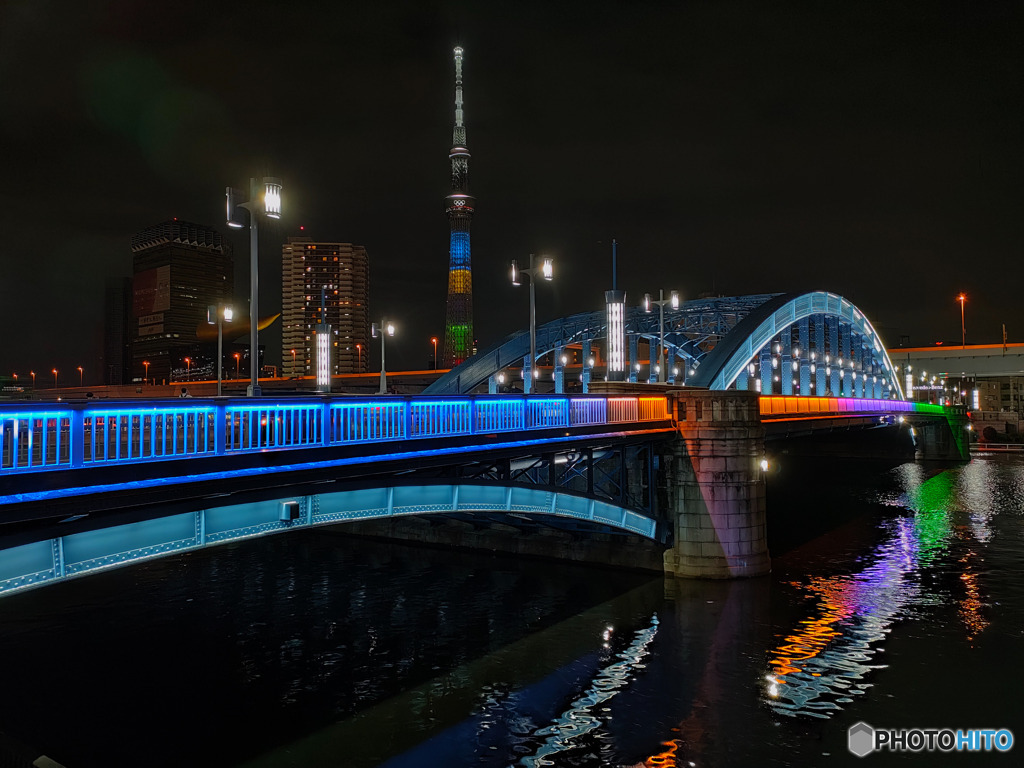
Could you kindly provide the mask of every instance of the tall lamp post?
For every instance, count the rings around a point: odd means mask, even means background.
[[[356,343],[357,355],[357,373],[362,373],[361,365],[361,361],[362,347],[361,343]]]
[[[966,347],[965,346],[965,333],[964,310],[964,305],[966,300],[966,296],[964,293],[960,293],[957,297],[957,301],[960,303],[961,309],[962,340],[962,348]]]
[[[431,341],[433,345],[433,369],[436,370],[437,368],[437,341],[438,341],[437,337],[432,337]]]
[[[144,385],[148,385],[148,368],[150,364],[148,361],[143,361],[143,364],[145,368],[145,374]],[[56,371],[53,372],[56,373]]]
[[[233,307],[222,305],[208,305],[207,318],[208,324],[216,324],[218,329],[217,366],[217,396],[222,396],[223,362],[223,322],[232,322],[233,318]]]
[[[530,381],[524,384],[524,392],[533,393],[534,368],[536,361],[536,327],[535,304],[535,277],[539,274],[547,281],[551,281],[553,277],[553,259],[544,257],[540,266],[535,265],[535,255],[530,253],[529,268],[519,269],[517,263],[513,260],[511,267],[511,281],[514,286],[522,285],[520,275],[528,275],[530,285],[530,347],[529,370]]]
[[[80,374],[80,387],[84,386],[84,376],[83,367],[78,365],[77,369]]]
[[[652,307],[656,305],[659,309],[659,343],[658,366],[658,383],[664,383],[666,379],[666,365],[664,357],[664,307],[667,303],[674,309],[678,309],[680,301],[678,291],[671,291],[668,299],[664,299],[664,291],[659,288],[659,298],[655,300],[651,298],[650,294],[644,294],[644,310],[649,313],[653,311]]]
[[[243,228],[244,224],[237,216],[237,209],[245,209],[249,215],[250,244],[250,346],[251,380],[247,394],[255,397],[261,394],[258,378],[259,373],[258,332],[258,220],[261,213],[272,219],[279,219],[281,215],[281,179],[266,176],[263,180],[263,191],[262,203],[259,199],[259,185],[257,179],[250,178],[250,193],[247,201],[242,201],[243,193],[231,187],[226,187],[226,210],[227,226],[238,229]]]
[[[383,395],[386,394],[386,378],[385,355],[385,336],[395,336],[395,325],[383,318],[380,324],[374,323],[371,326],[371,338],[381,337],[381,358],[380,385],[379,394]]]
[[[30,371],[30,375],[32,380],[32,387],[34,391],[35,385],[35,379],[36,375],[34,371]]]
[[[55,367],[52,371],[52,372],[54,376],[54,388],[56,389],[58,386],[58,371]]]
[[[234,353],[234,357],[236,361],[236,380],[240,379],[240,353]]]

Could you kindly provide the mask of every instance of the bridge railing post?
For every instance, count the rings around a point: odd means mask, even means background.
[[[85,413],[83,408],[75,408],[71,411],[70,418],[70,427],[69,431],[70,449],[70,467],[75,468],[84,466],[85,444]],[[58,417],[58,432],[60,428]]]
[[[223,401],[218,401],[214,407],[213,419],[214,421],[214,455],[221,456],[226,453],[227,409],[227,403]]]

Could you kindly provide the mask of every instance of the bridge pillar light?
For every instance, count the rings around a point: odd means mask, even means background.
[[[394,324],[383,318],[380,324],[374,323],[371,324],[371,337],[376,339],[379,335],[381,342],[381,356],[380,385],[378,394],[383,395],[387,393],[386,377],[385,346],[385,338],[388,336],[394,336],[396,331]]]
[[[625,377],[625,303],[626,295],[624,291],[613,290],[605,292],[606,309],[607,341],[606,355],[607,359],[607,381],[623,381]]]
[[[273,177],[265,177],[262,183],[264,193],[260,194],[260,185],[256,178],[251,178],[249,195],[246,201],[242,192],[231,187],[226,187],[226,222],[229,227],[241,228],[245,225],[238,213],[239,209],[247,210],[248,214],[250,235],[250,356],[251,378],[247,393],[251,397],[260,397],[258,332],[259,328],[258,301],[258,223],[261,214],[271,219],[279,219],[281,215],[281,180]]]
[[[529,294],[530,302],[530,323],[529,327],[530,337],[530,353],[531,369],[537,360],[536,345],[535,281],[538,276],[549,282],[553,279],[553,260],[545,257],[539,267],[535,262],[535,255],[531,253],[529,262],[530,266],[525,269],[518,269],[516,262],[512,261],[512,284],[516,286],[521,284],[521,275],[525,275],[529,278],[530,290]],[[524,388],[524,394],[528,393]]]

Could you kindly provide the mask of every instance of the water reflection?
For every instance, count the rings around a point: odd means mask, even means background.
[[[548,756],[572,748],[575,739],[593,731],[601,726],[605,717],[594,715],[598,706],[605,703],[630,682],[635,672],[645,666],[640,662],[647,654],[647,649],[657,633],[658,620],[656,615],[652,618],[650,626],[636,632],[635,639],[625,651],[618,655],[621,660],[602,669],[593,680],[591,686],[564,712],[550,725],[537,731],[535,735],[545,739],[532,756],[522,758],[520,765],[532,767],[553,765]],[[606,648],[611,627],[604,636]]]
[[[777,714],[829,718],[871,687],[869,672],[886,666],[878,660],[883,641],[896,621],[919,616],[923,609],[956,600],[959,614],[970,642],[988,626],[977,564],[981,558],[978,550],[968,547],[961,557],[949,558],[952,545],[986,544],[992,536],[991,515],[990,467],[982,466],[946,470],[927,478],[921,464],[906,464],[893,471],[901,492],[883,500],[907,512],[881,522],[882,540],[863,560],[868,564],[857,573],[811,577],[790,584],[814,604],[810,614],[769,653],[770,668],[765,677],[765,700]],[[929,572],[941,576],[943,568],[957,569],[963,593],[959,599],[936,588],[934,579],[922,578]]]

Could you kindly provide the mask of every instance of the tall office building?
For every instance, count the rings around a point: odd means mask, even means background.
[[[103,377],[104,383],[108,385],[121,385],[130,382],[133,321],[132,314],[132,279],[127,277],[109,278],[105,284],[104,309],[104,332]]]
[[[282,365],[285,377],[312,376],[317,373],[317,326],[330,326],[330,374],[362,373],[368,371],[369,308],[369,261],[365,247],[348,243],[315,241],[306,237],[289,237],[282,249]]]
[[[152,226],[131,237],[133,255],[132,308],[132,353],[131,379],[142,380],[145,375],[153,383],[172,381],[172,371],[186,368],[183,360],[198,348],[197,328],[206,321],[208,306],[229,301],[233,288],[233,267],[231,247],[214,228],[175,219]]]
[[[450,264],[443,355],[443,363],[447,368],[457,365],[470,356],[474,341],[473,328],[472,283],[470,248],[470,227],[475,205],[475,198],[468,194],[468,161],[471,155],[466,147],[466,131],[463,120],[462,71],[463,49],[457,46],[454,50],[455,66],[455,123],[453,133],[453,145],[449,155],[451,163],[451,193],[445,198],[447,215],[450,225]]]

